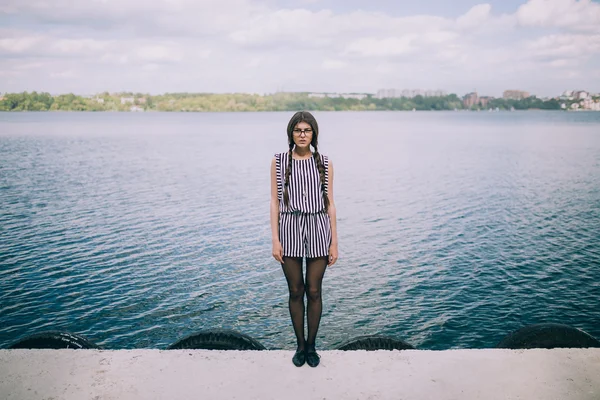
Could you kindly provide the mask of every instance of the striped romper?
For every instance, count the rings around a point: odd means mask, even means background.
[[[319,172],[313,156],[303,161],[292,159],[292,167],[288,184],[289,207],[285,205],[283,197],[286,171],[289,165],[290,153],[275,153],[278,196],[279,200],[279,238],[282,245],[284,256],[293,257],[304,257],[311,258],[328,256],[332,238],[330,220],[324,205]],[[328,157],[321,155],[321,160],[325,169],[325,194],[328,189]]]

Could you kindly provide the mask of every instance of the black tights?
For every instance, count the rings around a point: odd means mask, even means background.
[[[304,332],[304,297],[305,291],[308,299],[307,314],[308,336],[305,344],[309,347],[314,348],[322,312],[322,298],[321,293],[322,281],[327,265],[327,257],[313,258],[307,258],[306,267],[306,286],[304,282],[302,270],[302,258],[290,257],[283,257],[282,267],[288,284],[289,294],[289,309],[298,345],[298,349],[304,349],[305,345]]]

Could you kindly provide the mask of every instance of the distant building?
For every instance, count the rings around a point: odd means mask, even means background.
[[[104,104],[104,102],[105,102],[103,98],[96,98],[94,99],[97,103]]]
[[[576,91],[573,93],[573,97],[576,99],[583,100],[588,98],[589,97],[590,97],[588,92],[584,91]]]
[[[442,97],[448,95],[444,90],[439,90],[405,89],[379,89],[375,97],[379,99],[386,98],[413,98],[417,96],[428,97]]]
[[[344,93],[339,95],[343,98],[361,100],[367,97],[369,95],[365,94],[360,94],[352,93],[350,94]]]
[[[487,96],[481,96],[483,97],[479,97],[479,103],[483,108],[487,107],[490,101],[493,100],[493,97]]]
[[[142,112],[145,110],[141,107],[137,106],[132,106],[131,108],[130,106],[130,111],[133,112]]]
[[[136,101],[139,104],[145,104],[146,102],[146,98],[144,97],[139,97],[141,98],[137,98]]]
[[[530,97],[530,95],[528,92],[516,90],[505,90],[503,93],[503,98],[507,100],[521,100]]]
[[[475,105],[479,103],[479,98],[477,92],[471,92],[473,93],[469,93],[463,97],[463,104],[465,108],[470,108]]]
[[[488,96],[483,96],[479,97],[477,92],[473,92],[466,94],[463,98],[463,104],[465,108],[470,108],[474,106],[482,107],[483,108],[488,107],[490,101],[494,99],[494,97]]]
[[[375,97],[379,99],[388,98],[395,98],[402,97],[401,93],[395,89],[379,89]]]
[[[367,95],[369,94],[357,93],[340,93],[342,94],[336,93],[309,93],[308,96],[310,98],[339,98],[356,99],[361,100],[369,96]]]
[[[572,90],[565,90],[561,96],[559,96],[559,100],[565,101],[569,101],[573,100],[573,95],[574,91]]]
[[[425,92],[425,97],[443,97],[447,95],[448,94],[444,91],[440,90],[429,90]]]
[[[580,104],[583,109],[591,110],[594,103],[594,102],[591,98],[587,98],[580,102]]]
[[[121,104],[129,104],[127,103],[133,104],[135,100],[133,97],[121,97]]]

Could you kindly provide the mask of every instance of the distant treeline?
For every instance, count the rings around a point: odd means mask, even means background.
[[[389,98],[380,99],[370,96],[360,100],[338,97],[309,97],[308,93],[278,93],[267,95],[241,94],[172,93],[152,96],[140,93],[126,93],[110,94],[106,92],[88,98],[71,94],[52,96],[48,93],[25,92],[19,93],[5,94],[0,101],[0,111],[176,111],[193,112],[260,111],[294,111],[298,110],[333,111],[400,110],[444,110],[465,109],[462,100],[455,94],[439,97]],[[513,108],[517,110],[536,109],[560,110],[560,103],[554,99],[545,101],[534,97],[521,100],[492,99],[486,107],[474,106],[470,109],[498,108],[504,110]]]

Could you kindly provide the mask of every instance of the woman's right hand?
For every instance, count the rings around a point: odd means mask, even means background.
[[[283,264],[283,249],[281,244],[280,241],[274,241],[273,244],[272,256],[278,261]]]

